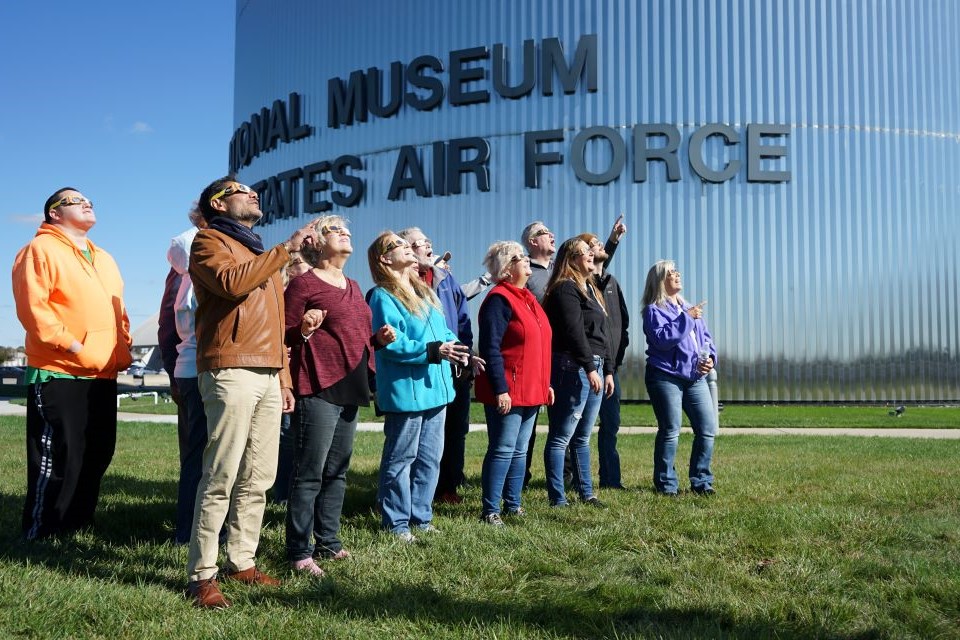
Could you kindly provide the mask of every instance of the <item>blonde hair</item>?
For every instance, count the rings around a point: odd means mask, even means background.
[[[332,214],[319,216],[311,225],[317,234],[317,240],[315,245],[303,245],[300,251],[303,258],[308,265],[316,268],[323,256],[323,249],[326,245],[326,240],[321,231],[323,227],[336,225],[348,228],[349,221],[341,216]]]
[[[649,270],[646,277],[642,301],[643,308],[650,305],[664,307],[668,297],[664,285],[666,279],[671,271],[675,270],[675,264],[672,260],[660,259]],[[678,294],[677,299],[681,307],[686,301]]]
[[[440,302],[430,286],[419,277],[411,277],[409,281],[413,291],[401,286],[400,280],[396,273],[381,260],[392,237],[397,235],[393,232],[388,230],[381,233],[368,248],[367,254],[371,276],[376,286],[381,287],[400,301],[408,311],[420,317],[425,317],[428,313],[430,306],[440,309]]]
[[[564,241],[557,252],[557,256],[550,279],[548,283],[546,296],[550,295],[555,288],[564,281],[572,281],[583,296],[588,299],[593,298],[606,314],[606,309],[602,295],[597,291],[592,282],[592,273],[583,274],[573,266],[573,260],[581,255],[576,253],[577,245],[583,243],[588,251],[590,246],[577,235]],[[593,297],[588,293],[588,289],[594,292]]]
[[[514,241],[499,241],[492,244],[489,248],[483,260],[483,264],[496,283],[508,278],[508,271],[512,261],[512,257],[519,253],[523,257],[526,253],[521,245]]]

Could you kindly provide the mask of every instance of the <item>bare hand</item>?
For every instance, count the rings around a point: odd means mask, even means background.
[[[555,401],[555,393],[553,388],[549,386],[548,391],[547,400],[546,404],[549,406],[553,405]]]
[[[607,374],[604,378],[604,395],[607,399],[612,396],[615,390],[615,386],[612,374]]]
[[[469,358],[473,369],[474,375],[476,375],[485,371],[485,366],[486,364],[484,360],[478,356],[473,355]]]
[[[627,228],[623,221],[624,217],[624,213],[621,213],[616,220],[611,230],[609,239],[615,243],[618,243],[622,236],[627,232]]]
[[[294,411],[295,399],[291,389],[287,388],[281,388],[282,404],[282,413],[291,413]]]
[[[699,363],[697,368],[697,372],[702,375],[708,374],[714,367],[714,361],[711,355],[707,360]]]
[[[468,347],[461,343],[450,341],[441,344],[439,349],[441,358],[445,359],[461,366],[465,366],[469,363],[470,355],[470,351]]]
[[[316,230],[313,225],[315,222],[311,221],[296,231],[288,240],[283,243],[288,252],[299,251],[305,245],[315,245],[317,240],[317,235]]]
[[[690,307],[686,312],[694,319],[701,319],[703,316],[703,308],[707,303],[706,299],[697,305]]]
[[[305,312],[301,324],[301,334],[306,337],[310,337],[321,325],[327,314],[327,310],[315,309],[310,309]]]
[[[379,329],[375,335],[375,339],[381,346],[385,346],[395,341],[396,339],[396,331],[390,325],[386,324]]]
[[[512,405],[512,401],[509,393],[503,393],[497,395],[496,399],[497,403],[497,412],[501,415],[505,415],[510,412]]]
[[[591,371],[588,375],[588,377],[590,388],[593,393],[599,393],[603,387],[603,381],[600,375],[597,371]]]

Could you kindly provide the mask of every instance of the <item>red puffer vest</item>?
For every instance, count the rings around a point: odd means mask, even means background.
[[[546,403],[550,384],[552,331],[546,315],[532,292],[502,282],[492,289],[484,303],[494,295],[501,295],[511,307],[512,314],[501,343],[505,375],[513,406],[538,406]],[[477,400],[486,404],[494,404],[496,400],[487,373],[483,372],[476,377],[475,392]]]

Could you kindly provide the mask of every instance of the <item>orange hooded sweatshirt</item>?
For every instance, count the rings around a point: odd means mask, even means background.
[[[17,253],[13,268],[12,280],[18,318],[26,331],[25,347],[28,365],[40,369],[84,377],[113,378],[131,363],[129,321],[122,298],[123,284],[117,265],[111,256],[87,240],[92,262],[87,260],[79,248],[55,225],[43,223],[32,241]],[[75,339],[84,346],[78,354],[67,351]]]

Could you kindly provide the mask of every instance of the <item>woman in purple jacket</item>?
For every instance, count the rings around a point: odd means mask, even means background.
[[[681,424],[681,410],[687,414],[694,432],[694,439],[689,468],[689,476],[692,492],[704,495],[714,495],[713,476],[710,467],[717,428],[717,417],[705,377],[716,365],[716,349],[703,317],[703,302],[692,307],[680,295],[682,288],[681,275],[671,260],[660,260],[652,266],[647,275],[643,298],[643,327],[648,347],[645,378],[646,386],[658,423],[654,455],[654,487],[659,494],[677,496],[678,484],[674,461]]]

